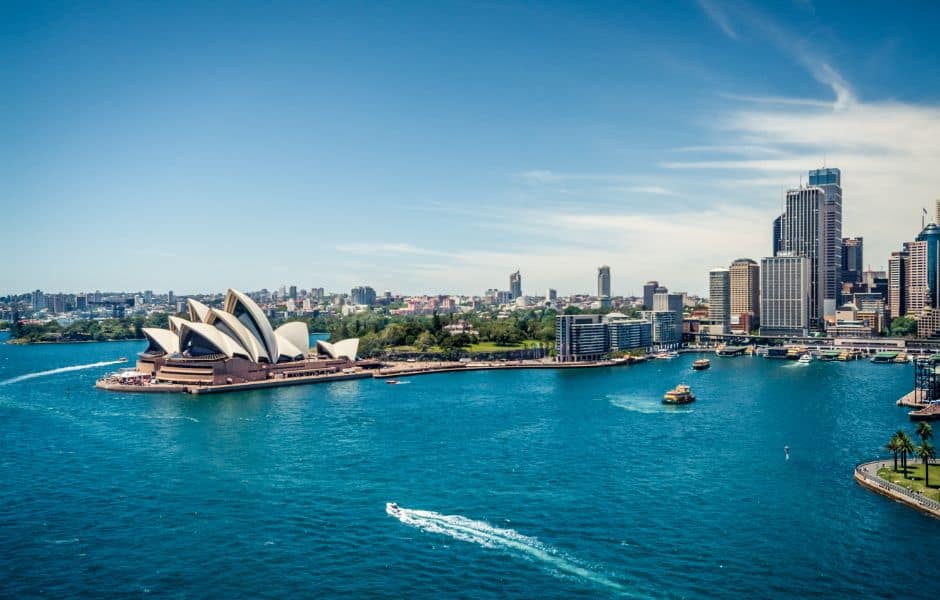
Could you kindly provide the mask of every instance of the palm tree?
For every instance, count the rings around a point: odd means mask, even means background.
[[[923,460],[925,471],[925,487],[929,487],[929,459],[935,457],[935,451],[932,445],[926,439],[916,448],[917,456]]]
[[[929,423],[924,421],[920,421],[917,425],[916,430],[917,435],[921,438],[922,443],[932,438],[933,431],[932,427]]]
[[[900,450],[902,457],[902,467],[906,476],[907,472],[907,459],[909,455],[913,455],[915,451],[915,447],[909,435],[903,430],[898,431]]]
[[[888,451],[893,453],[894,463],[894,471],[897,472],[898,468],[898,456],[900,449],[899,439],[897,434],[893,434],[885,446]]]

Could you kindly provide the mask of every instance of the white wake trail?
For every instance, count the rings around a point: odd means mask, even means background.
[[[104,361],[90,364],[69,366],[50,370],[20,375],[4,381],[0,381],[0,386],[7,385],[35,378],[54,375],[62,373],[111,365],[118,364],[123,361],[118,360],[112,361]]]
[[[519,553],[539,561],[561,572],[576,576],[607,587],[619,590],[623,589],[620,584],[600,574],[581,566],[555,549],[541,542],[536,538],[523,535],[512,529],[497,528],[483,521],[476,521],[460,515],[444,515],[436,512],[401,508],[388,503],[386,513],[397,518],[403,523],[423,531],[445,535],[464,542],[475,543],[488,548]]]

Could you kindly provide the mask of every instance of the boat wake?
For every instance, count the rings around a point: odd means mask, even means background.
[[[645,398],[618,395],[608,397],[610,404],[618,408],[643,414],[674,414],[694,412],[694,409],[687,406],[666,406],[661,401]]]
[[[460,541],[477,544],[487,548],[503,551],[540,562],[555,573],[575,576],[612,589],[623,590],[621,584],[585,567],[535,538],[523,535],[511,529],[497,528],[483,521],[474,520],[458,515],[446,515],[431,511],[408,509],[389,503],[386,507],[386,512],[405,524],[426,532],[444,535]]]
[[[90,364],[69,366],[50,370],[20,375],[4,381],[0,381],[0,386],[7,385],[35,378],[56,375],[62,373],[118,364],[123,361],[115,360],[113,361],[104,361]]]

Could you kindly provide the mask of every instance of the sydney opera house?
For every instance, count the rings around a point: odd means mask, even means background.
[[[336,373],[356,365],[358,339],[349,339],[332,344],[320,341],[311,349],[309,333],[305,323],[289,322],[274,330],[260,307],[243,293],[229,288],[222,309],[212,308],[192,299],[188,299],[189,320],[171,315],[168,329],[144,328],[143,332],[149,343],[147,349],[138,355],[137,371],[152,378],[157,383],[206,385],[213,386]]]

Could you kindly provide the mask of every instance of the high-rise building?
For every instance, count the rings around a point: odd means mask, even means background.
[[[730,326],[732,331],[748,332],[759,324],[760,306],[760,295],[759,266],[754,260],[747,258],[742,258],[734,261],[729,268],[730,290]]]
[[[653,310],[653,296],[658,288],[660,287],[658,281],[648,281],[643,287],[643,308],[647,310]]]
[[[773,225],[773,234],[772,255],[777,256],[781,250],[782,244],[782,231],[784,214],[774,218]]]
[[[930,294],[929,281],[929,246],[927,240],[919,240],[907,244],[908,254],[905,276],[906,283],[905,308],[905,314],[917,316],[927,303]]]
[[[553,288],[549,288],[546,292],[545,299],[546,301],[553,302],[557,300],[557,290]]]
[[[809,171],[809,185],[822,188],[825,193],[823,212],[823,229],[820,238],[820,248],[819,257],[822,264],[821,294],[823,299],[823,315],[828,316],[834,315],[841,293],[842,247],[842,221],[843,205],[840,168],[822,168]]]
[[[761,293],[761,335],[806,335],[810,326],[811,290],[811,281],[812,261],[804,256],[792,256],[781,255],[762,259],[760,267]]]
[[[681,318],[677,319],[676,313],[669,311],[652,311],[650,315],[652,332],[651,335],[652,342],[660,346],[677,346],[681,341],[682,322]]]
[[[375,304],[376,300],[376,293],[374,289],[369,286],[358,286],[351,289],[350,296],[350,302],[354,305],[360,305],[371,306]]]
[[[825,312],[825,285],[824,262],[821,256],[822,243],[825,235],[824,217],[826,209],[825,192],[821,187],[802,187],[798,189],[788,190],[786,196],[786,210],[781,221],[781,243],[778,255],[801,256],[810,259],[810,328],[821,328]],[[834,311],[836,289],[833,290],[832,310]]]
[[[173,291],[171,289],[168,293],[168,305],[173,306],[176,304],[176,299]],[[100,297],[98,296],[98,292],[96,292],[96,302],[100,304]]]
[[[603,317],[603,321],[607,326],[611,351],[618,351],[642,348],[649,348],[652,344],[652,337],[651,322],[645,319],[632,319],[620,314],[613,313]]]
[[[842,239],[842,256],[841,279],[843,283],[860,283],[862,280],[862,274],[864,270],[863,253],[863,237],[850,237]]]
[[[933,307],[940,308],[940,277],[938,277],[938,268],[940,268],[940,227],[933,223],[928,223],[917,237],[915,243],[924,242],[926,247],[926,262],[925,266],[926,274],[926,290],[927,296],[924,301]],[[912,269],[915,263],[912,256]],[[914,276],[912,272],[912,281]]]
[[[888,310],[890,318],[895,318],[906,314],[907,300],[907,277],[909,262],[909,249],[906,243],[904,249],[892,253],[889,259],[888,268]]]
[[[31,303],[34,311],[38,311],[43,309],[46,307],[45,300],[45,296],[42,291],[37,289],[32,294]]]
[[[521,277],[520,271],[517,270],[516,272],[510,274],[510,289],[511,299],[513,300],[523,295],[522,294]]]
[[[730,281],[729,268],[717,268],[711,270],[709,276],[709,319],[712,323],[711,332],[726,334],[730,332]]]
[[[666,293],[655,293],[653,296],[653,311],[658,312],[671,312],[674,314],[673,325],[675,330],[671,339],[677,342],[681,341],[682,333],[684,293]]]
[[[935,202],[935,218],[934,222],[939,225],[940,225],[940,199],[936,199]]]
[[[296,285],[291,285],[289,288],[289,297],[290,299],[295,301],[296,302],[298,294]]]
[[[597,283],[597,293],[598,297],[604,297],[611,298],[611,283],[610,266],[605,265],[598,268]]]

